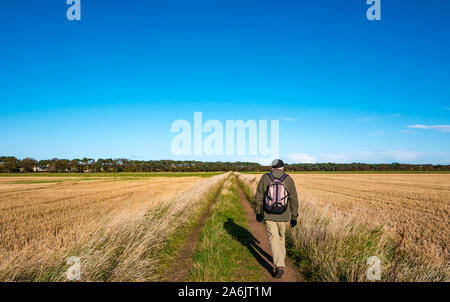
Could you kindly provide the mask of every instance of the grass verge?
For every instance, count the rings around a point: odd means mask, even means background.
[[[152,253],[152,257],[157,257],[160,259],[157,271],[158,279],[166,281],[164,275],[175,259],[177,252],[192,232],[198,225],[202,216],[203,216],[208,209],[209,205],[218,198],[220,191],[223,186],[223,181],[211,191],[206,199],[199,208],[200,209],[195,210],[191,218],[177,227],[173,233],[171,233],[163,243],[161,249],[156,250]]]
[[[197,282],[201,281],[218,282],[267,281],[263,273],[263,269],[254,257],[255,252],[252,243],[254,240],[252,235],[247,229],[247,221],[239,197],[234,177],[228,179],[211,209],[211,215],[207,220],[202,230],[198,246],[193,257],[193,265],[189,274],[189,281],[193,281]]]

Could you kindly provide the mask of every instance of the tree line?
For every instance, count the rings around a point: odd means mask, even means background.
[[[160,160],[151,160],[147,161],[137,160],[131,160],[122,158],[116,159],[103,159],[101,158],[96,160],[91,158],[75,159],[62,159],[36,160],[32,158],[25,158],[21,160],[14,157],[5,157],[0,157],[0,172],[12,173],[19,172],[109,172],[203,172],[228,171],[232,170],[239,171],[258,171],[260,165],[256,163],[242,162],[212,162],[190,161]]]
[[[115,159],[94,159],[90,158],[76,159],[59,159],[55,158],[47,160],[38,160],[31,158],[18,159],[12,156],[4,156],[0,158],[0,173],[37,172],[55,172],[53,173],[83,172],[87,173],[94,172],[204,172],[227,171],[249,171],[260,172],[269,170],[271,166],[266,166],[250,162],[213,162],[191,161],[159,160],[141,161],[143,160]],[[297,164],[286,164],[286,171],[330,171],[450,171],[450,165],[414,164],[402,164],[398,163],[382,164],[349,163],[344,164],[330,163],[301,163]]]

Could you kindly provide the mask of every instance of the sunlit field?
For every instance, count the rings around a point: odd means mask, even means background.
[[[81,259],[83,270],[81,281],[166,281],[168,268],[179,246],[217,194],[235,196],[236,190],[222,184],[234,174],[203,173],[143,174],[79,174],[6,175],[0,179],[0,281],[67,281],[68,257],[75,256]],[[300,206],[298,226],[288,232],[288,254],[295,262],[306,280],[319,281],[367,281],[367,259],[374,255],[381,260],[382,281],[449,281],[450,267],[449,233],[450,197],[450,174],[326,174],[292,174],[299,194]],[[261,174],[236,174],[239,183],[251,201]],[[210,242],[204,238],[202,242]]]
[[[158,258],[148,256],[163,244],[167,236],[180,225],[187,222],[198,211],[206,197],[222,180],[224,175],[209,177],[133,177],[129,178],[99,177],[82,178],[78,177],[0,177],[0,280],[64,280],[65,259],[69,256],[83,257],[84,265],[84,277],[88,280],[146,280],[155,278]]]
[[[292,232],[292,247],[293,254],[309,273],[312,279],[327,280],[348,280],[361,281],[365,279],[366,260],[371,254],[380,257],[384,264],[384,279],[400,281],[415,280],[431,281],[436,280],[449,280],[450,208],[450,174],[292,174],[299,194],[300,206],[299,227]],[[247,185],[251,193],[255,190],[260,175],[240,175],[241,181]]]

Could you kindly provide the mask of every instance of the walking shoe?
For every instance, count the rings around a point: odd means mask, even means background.
[[[278,279],[280,279],[284,273],[284,269],[281,267],[277,267],[275,273],[274,277]]]

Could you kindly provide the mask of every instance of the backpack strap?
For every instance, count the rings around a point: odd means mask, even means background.
[[[272,173],[273,172],[269,172],[268,175],[271,181],[273,181],[275,178]]]
[[[282,183],[285,189],[288,194],[289,197],[290,193],[287,188],[285,184],[284,185],[284,181],[289,175],[284,173],[280,178],[280,180]],[[288,196],[283,197],[285,198]]]

